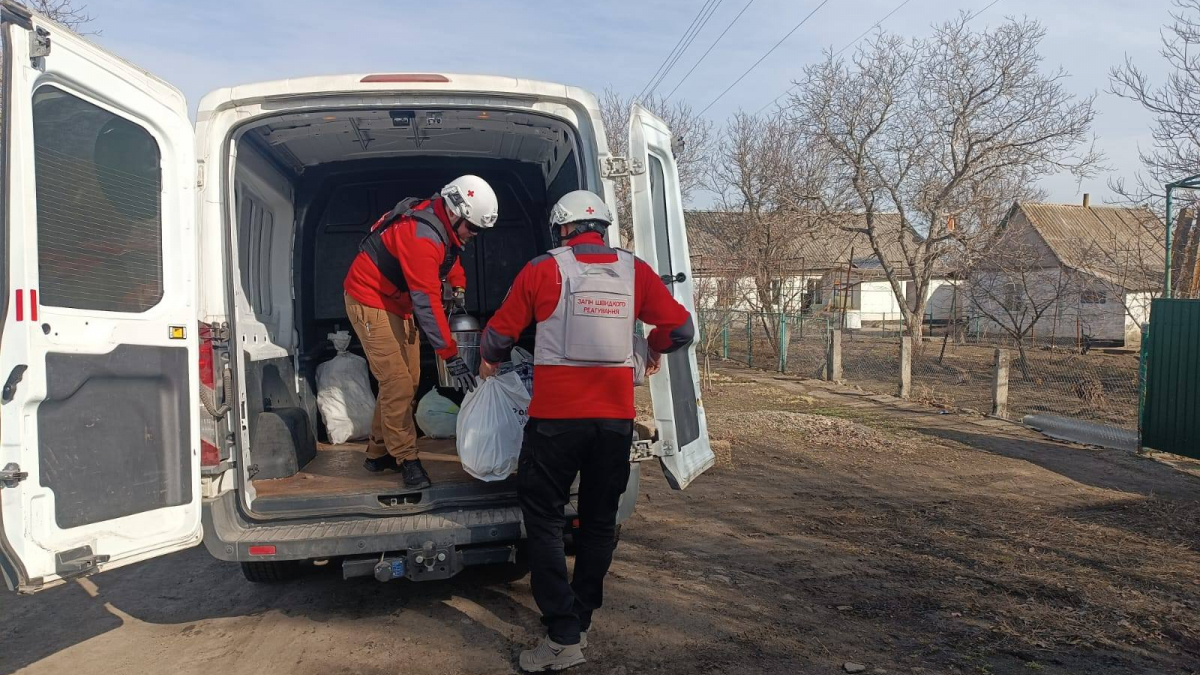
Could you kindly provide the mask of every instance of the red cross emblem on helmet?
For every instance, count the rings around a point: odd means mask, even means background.
[[[467,195],[469,197],[473,197],[476,195],[475,194],[474,190],[468,190]]]
[[[593,208],[589,206],[586,210],[586,212],[590,215],[594,213],[595,212]]]

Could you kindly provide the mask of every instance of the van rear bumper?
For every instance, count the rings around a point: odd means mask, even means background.
[[[249,523],[242,518],[237,510],[235,493],[231,491],[216,499],[206,501],[203,509],[204,543],[211,555],[224,561],[275,561],[338,557],[419,548],[430,542],[437,546],[463,547],[476,545],[516,542],[524,537],[521,512],[518,506],[456,510],[445,512],[380,518],[292,521],[285,523]]]
[[[219,497],[205,501],[202,510],[205,547],[216,559],[234,562],[303,560],[371,554],[420,548],[430,541],[436,546],[452,545],[456,548],[513,543],[525,538],[521,509],[514,504],[492,508],[458,509],[419,514],[378,517],[291,520],[275,523],[255,523],[245,520],[238,509],[236,491],[228,491]],[[634,463],[618,508],[617,523],[622,524],[632,516],[640,489],[640,463]],[[567,520],[575,517],[573,505],[567,505]],[[274,554],[263,554],[261,547],[274,546]],[[255,556],[250,553],[250,547],[256,547]]]

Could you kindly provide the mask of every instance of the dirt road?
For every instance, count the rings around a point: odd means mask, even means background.
[[[723,463],[685,493],[673,493],[649,465],[637,514],[626,528],[582,673],[838,673],[851,661],[874,673],[1200,673],[1200,479],[1186,466],[1058,445],[1008,425],[895,407],[811,383],[777,382],[744,370],[720,377],[706,402]],[[281,586],[248,585],[235,567],[195,551],[87,579],[31,597],[0,596],[0,673],[204,673],[272,675],[318,673],[511,673],[521,644],[534,641],[539,624],[525,578],[508,582],[500,571],[470,572],[441,584],[343,582],[332,568]]]

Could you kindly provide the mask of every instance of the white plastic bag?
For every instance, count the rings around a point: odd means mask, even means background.
[[[640,386],[646,382],[646,375],[647,363],[649,359],[649,348],[647,339],[635,333],[633,337],[634,386]]]
[[[436,439],[447,439],[455,437],[457,421],[460,410],[459,406],[439,394],[435,387],[422,397],[417,407],[415,416],[417,424],[428,437]]]
[[[328,335],[338,352],[335,357],[319,365],[316,372],[317,388],[317,403],[332,443],[340,444],[350,440],[360,440],[369,437],[375,406],[375,398],[371,391],[367,362],[364,358],[347,352],[351,336],[346,330]]]
[[[519,375],[514,371],[485,380],[473,391],[466,395],[457,420],[457,448],[462,465],[469,474],[483,481],[498,481],[508,477],[516,468],[522,441],[523,429],[527,421],[530,396]]]

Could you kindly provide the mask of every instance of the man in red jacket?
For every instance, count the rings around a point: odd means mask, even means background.
[[[370,234],[364,239],[344,281],[346,312],[364,348],[372,372],[380,386],[365,463],[369,471],[397,470],[402,473],[406,488],[425,489],[431,482],[418,457],[412,405],[420,379],[420,357],[418,327],[447,367],[459,389],[474,389],[475,377],[460,356],[448,324],[442,301],[443,280],[453,287],[455,302],[463,302],[466,280],[459,258],[463,246],[479,233],[495,224],[498,215],[496,194],[484,179],[466,174],[446,185],[437,196],[425,201],[405,200],[375,223]]]
[[[481,378],[493,376],[529,323],[537,321],[533,394],[517,471],[518,492],[527,534],[532,591],[549,634],[536,648],[521,653],[520,666],[528,671],[558,670],[582,663],[592,612],[601,606],[603,580],[612,561],[618,504],[629,478],[634,414],[634,333],[636,320],[655,326],[648,336],[649,361],[656,364],[658,355],[688,346],[695,330],[690,316],[648,264],[625,251],[606,246],[603,234],[612,221],[609,209],[596,194],[582,189],[565,195],[551,211],[551,234],[568,244],[532,260],[517,276],[507,298],[485,328],[481,342]],[[577,552],[573,581],[568,581],[563,545],[564,511],[575,476],[579,476]]]

